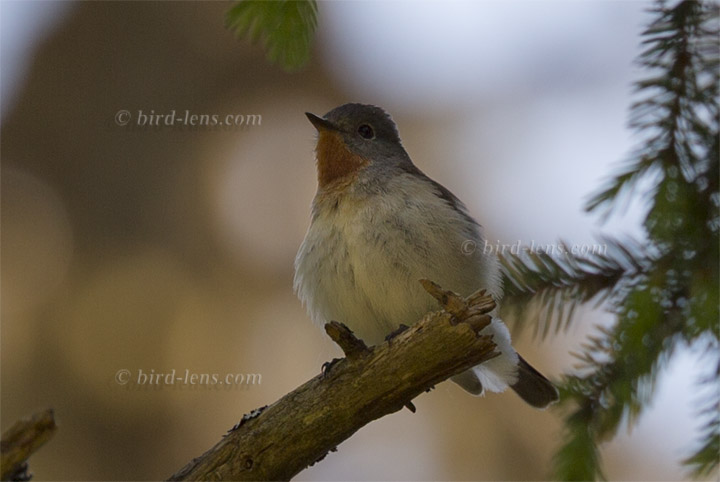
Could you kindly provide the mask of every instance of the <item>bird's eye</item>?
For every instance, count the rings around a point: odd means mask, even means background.
[[[373,130],[371,126],[367,124],[363,124],[358,127],[358,132],[363,138],[368,139],[372,139],[375,135]]]

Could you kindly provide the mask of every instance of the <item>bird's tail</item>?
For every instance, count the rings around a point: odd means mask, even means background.
[[[537,408],[545,408],[549,405],[557,401],[559,397],[558,392],[554,385],[520,356],[518,354],[518,380],[511,387],[521,398],[529,404]]]

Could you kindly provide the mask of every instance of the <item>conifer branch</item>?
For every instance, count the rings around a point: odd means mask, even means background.
[[[617,320],[612,328],[598,330],[583,347],[576,370],[564,376],[561,391],[562,405],[574,407],[565,419],[566,437],[555,458],[556,477],[565,480],[591,480],[602,475],[599,443],[613,436],[622,422],[632,425],[653,396],[656,377],[671,360],[678,345],[709,344],[706,356],[720,368],[720,329],[718,325],[718,244],[719,218],[718,169],[718,8],[717,4],[683,0],[669,8],[662,1],[650,12],[654,19],[643,34],[645,49],[639,60],[649,76],[636,84],[637,94],[645,96],[631,106],[630,123],[643,140],[623,169],[589,200],[586,209],[606,215],[626,199],[641,178],[649,182],[650,208],[643,224],[648,238],[641,244],[614,243],[606,256],[556,259],[505,260],[506,275],[516,280],[511,294],[526,296],[534,294],[544,310],[545,333],[554,316],[556,326],[568,325],[558,313],[558,292],[572,311],[576,305],[600,296]],[[685,460],[697,477],[717,471],[720,427],[717,411],[720,399],[716,390],[712,397],[700,401],[709,420],[703,429],[700,449]],[[718,383],[717,378],[703,383]]]
[[[503,315],[510,315],[515,322],[516,329],[526,324],[534,326],[535,334],[544,337],[552,330],[556,333],[569,327],[579,306],[594,300],[596,307],[618,294],[626,284],[644,273],[652,262],[651,254],[646,253],[638,242],[631,239],[620,241],[604,236],[600,245],[604,250],[582,256],[573,254],[566,247],[560,256],[544,252],[525,254],[500,254],[505,291],[504,302],[502,308]],[[537,313],[537,318],[530,318],[529,313]],[[567,246],[562,241],[558,246]]]

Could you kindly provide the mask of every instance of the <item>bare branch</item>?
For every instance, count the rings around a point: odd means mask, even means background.
[[[327,332],[343,349],[347,357],[334,363],[330,368],[271,405],[248,415],[216,445],[172,476],[170,480],[288,480],[308,466],[323,458],[326,454],[369,422],[400,410],[406,406],[412,410],[412,399],[441,382],[497,355],[490,337],[477,334],[491,321],[487,314],[496,306],[491,298],[479,292],[466,299],[442,289],[433,283],[423,279],[423,286],[445,306],[446,310],[427,314],[421,321],[380,345],[368,348],[339,322],[326,325]]]
[[[24,474],[27,467],[26,462],[30,455],[51,439],[57,429],[52,408],[34,415],[29,419],[18,421],[3,433],[0,445],[1,457],[1,480],[14,480],[19,475]]]

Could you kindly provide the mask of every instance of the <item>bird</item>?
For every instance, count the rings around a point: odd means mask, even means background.
[[[373,345],[381,343],[402,325],[410,326],[434,308],[435,301],[424,292],[419,280],[428,279],[465,297],[483,288],[498,301],[502,298],[502,280],[497,255],[484,249],[468,249],[484,245],[481,225],[470,215],[465,205],[449,190],[423,173],[412,161],[402,144],[397,127],[389,114],[379,106],[350,103],[334,108],[322,117],[307,112],[306,116],[318,132],[315,153],[317,168],[317,190],[312,203],[310,225],[295,258],[294,289],[313,321],[321,326],[331,321],[341,321],[366,343]],[[503,391],[509,387],[531,406],[543,409],[559,399],[554,385],[515,351],[506,325],[493,312],[492,322],[480,332],[492,336],[500,355],[455,376],[450,379],[472,395]]]

